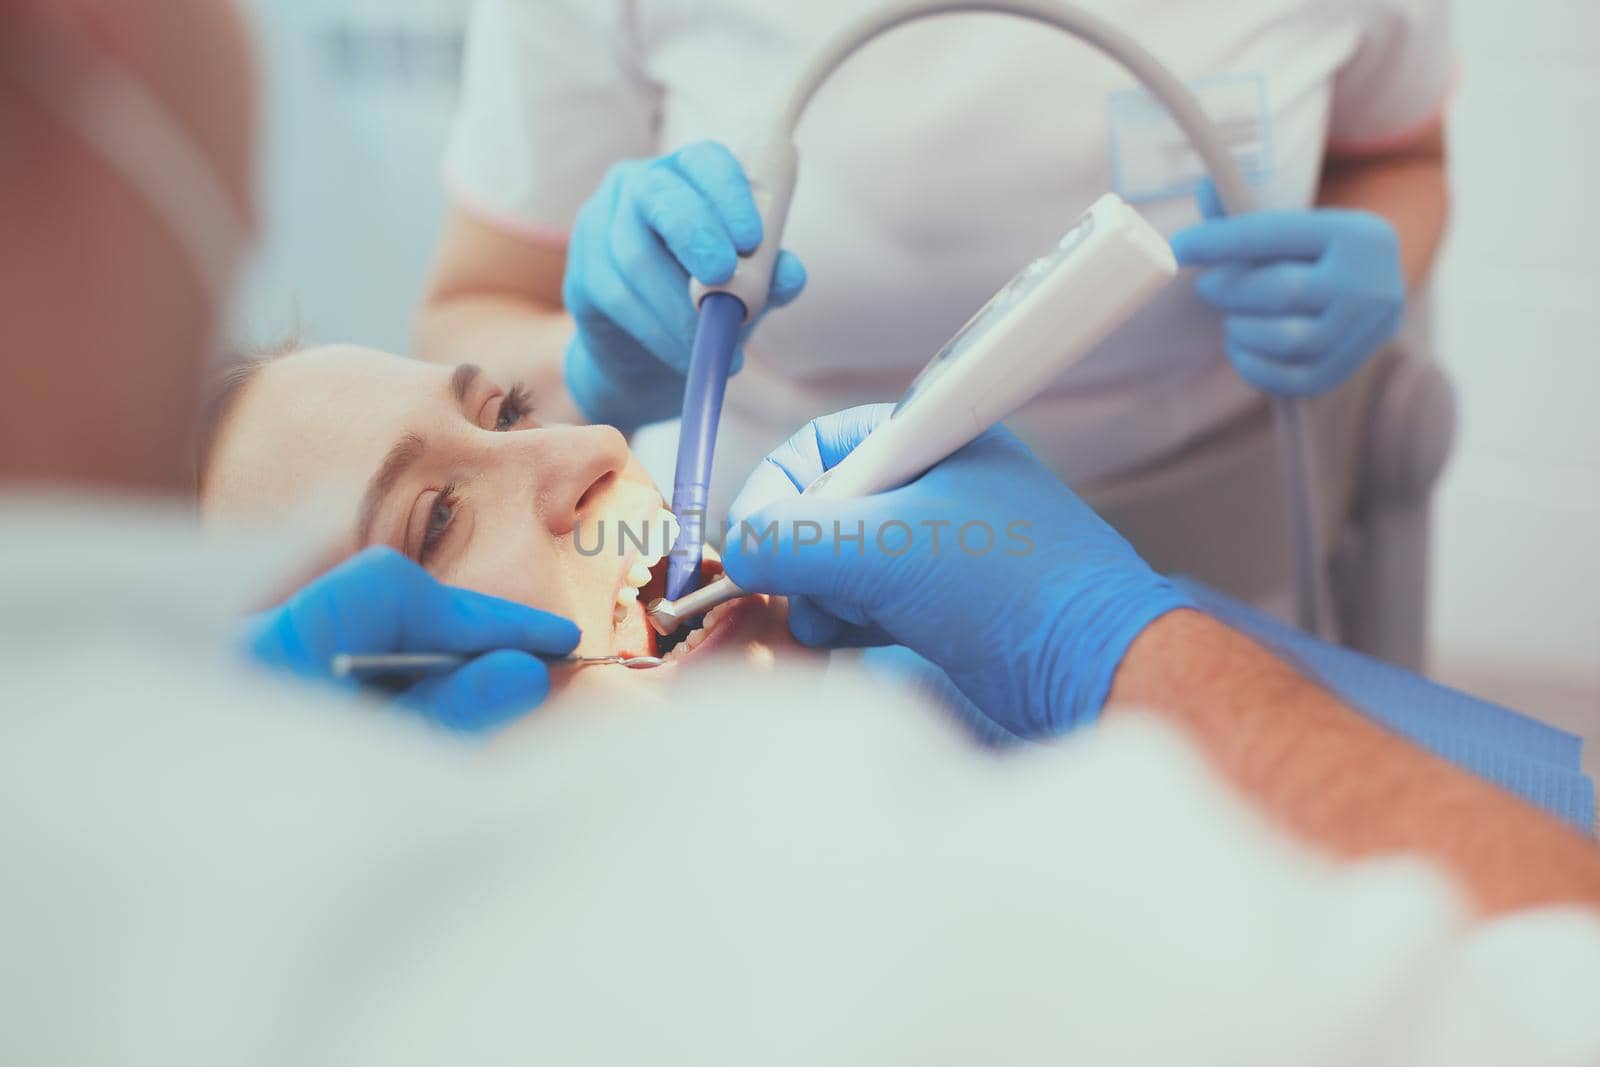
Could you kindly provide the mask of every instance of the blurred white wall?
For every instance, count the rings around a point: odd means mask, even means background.
[[[243,0],[255,19],[264,83],[265,140],[261,189],[265,207],[265,242],[238,310],[237,335],[257,344],[273,344],[295,330],[316,342],[352,340],[398,352],[408,351],[408,320],[424,284],[444,205],[438,165],[454,106],[467,0]]]
[[[1463,432],[1442,492],[1435,580],[1435,673],[1454,684],[1600,737],[1600,353],[1600,220],[1588,191],[1600,178],[1600,0],[1456,0],[1463,78],[1450,129],[1457,214],[1437,282],[1440,354],[1459,385]],[[452,108],[462,20],[469,0],[254,0],[267,73],[266,246],[241,310],[243,335],[267,343],[298,325],[308,341],[352,339],[405,352],[407,321],[424,280],[442,208],[437,165]]]
[[[1600,218],[1593,197],[1600,175],[1600,3],[1595,0],[1456,0],[1462,80],[1450,131],[1456,218],[1438,276],[1439,350],[1458,387],[1462,428],[1441,495],[1434,590],[1435,673],[1455,685],[1547,717],[1600,740],[1600,263]]]

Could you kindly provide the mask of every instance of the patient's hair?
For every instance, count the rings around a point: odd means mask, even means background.
[[[302,346],[297,336],[263,348],[240,350],[230,354],[222,371],[207,385],[201,407],[194,451],[194,486],[197,496],[203,494],[213,454],[224,424],[264,365],[299,350]]]

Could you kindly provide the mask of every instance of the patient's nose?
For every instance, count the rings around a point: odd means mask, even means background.
[[[625,439],[620,432],[609,426],[559,426],[504,436],[528,453],[520,461],[527,463],[534,494],[534,509],[540,519],[556,537],[571,533],[591,494],[612,481],[627,465],[630,455]]]

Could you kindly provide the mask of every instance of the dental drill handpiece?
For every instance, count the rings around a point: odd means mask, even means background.
[[[847,457],[805,489],[803,495],[836,498],[867,496],[906,484],[1024,405],[1132,316],[1178,273],[1168,242],[1121,198],[1109,193],[1101,197],[1056,246],[1015,276],[925,366],[889,415]],[[684,597],[656,599],[645,608],[651,625],[664,636],[720,603],[748,594],[725,575]]]

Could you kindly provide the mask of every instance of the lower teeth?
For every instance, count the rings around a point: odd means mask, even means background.
[[[680,658],[698,647],[721,620],[723,610],[720,605],[705,616],[700,627],[695,629],[683,628],[671,634],[658,638],[658,653],[668,660]],[[694,634],[703,635],[691,644],[689,639]]]
[[[686,642],[688,635],[693,631],[687,628],[682,628],[670,634],[658,636],[657,647],[658,654],[667,659],[673,659],[678,658],[687,651]]]

